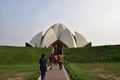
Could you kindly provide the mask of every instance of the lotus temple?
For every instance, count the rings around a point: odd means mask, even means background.
[[[52,25],[43,35],[43,32],[41,32],[35,35],[30,41],[31,42],[26,42],[25,45],[27,47],[39,47],[43,48],[45,47],[47,48],[52,46],[53,45],[57,44],[61,46],[63,46],[67,48],[71,48],[82,47],[86,47],[91,46],[91,42],[88,42],[84,36],[77,32],[74,32],[74,34],[64,25],[60,23],[59,23]]]

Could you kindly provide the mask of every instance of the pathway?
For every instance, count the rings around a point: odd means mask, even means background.
[[[63,65],[63,67],[60,71],[59,68],[59,67],[60,66],[53,64],[53,66],[52,70],[48,70],[46,74],[45,80],[70,80],[68,75],[64,67]],[[38,80],[41,80],[39,76]]]

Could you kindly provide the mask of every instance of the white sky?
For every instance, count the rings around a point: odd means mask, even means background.
[[[25,42],[29,42],[36,34],[42,31],[44,31],[44,32],[51,26],[56,23],[62,23],[67,26],[70,30],[79,32],[81,34],[90,42],[95,46],[104,45],[109,45],[120,44],[120,0],[0,0],[0,45],[20,46],[24,46],[25,44]]]

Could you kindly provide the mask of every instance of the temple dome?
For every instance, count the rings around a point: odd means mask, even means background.
[[[60,23],[58,23],[53,25],[44,33],[46,34],[42,34],[42,32],[41,32],[36,35],[31,39],[30,44],[34,45],[38,47],[50,47],[52,45],[56,44],[70,48],[75,47],[83,47],[87,45],[88,43],[88,42],[80,33],[76,32],[75,33],[74,35],[65,25],[64,25]]]

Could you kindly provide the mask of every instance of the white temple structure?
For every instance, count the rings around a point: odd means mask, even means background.
[[[84,38],[86,37],[83,37],[80,33],[76,32],[74,32],[74,34],[64,25],[60,23],[56,23],[58,24],[55,24],[48,29],[45,33],[44,35],[43,32],[41,32],[36,35],[32,38],[30,42],[26,42],[26,46],[37,47],[45,47],[47,48],[51,46],[52,45],[58,44],[59,45],[69,48],[82,47],[91,46],[91,42],[89,42]]]

